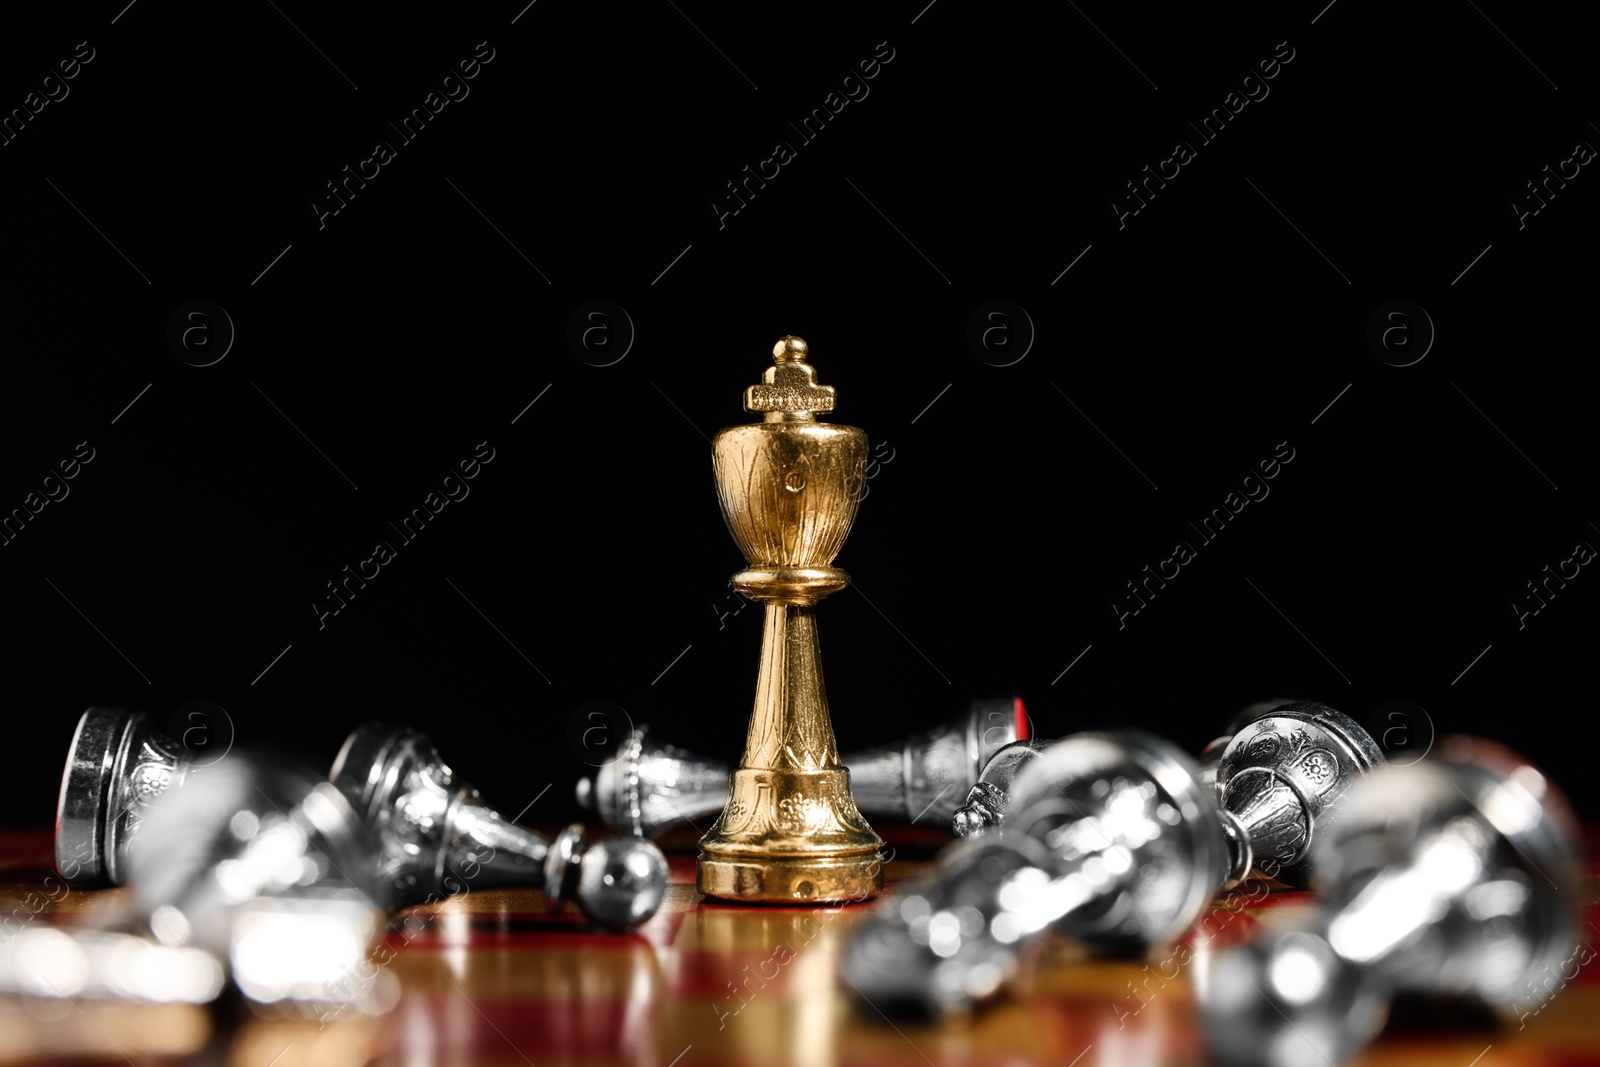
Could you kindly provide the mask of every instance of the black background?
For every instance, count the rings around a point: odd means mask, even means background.
[[[1021,693],[1042,736],[1107,725],[1145,725],[1197,750],[1241,704],[1269,696],[1319,697],[1366,723],[1390,700],[1417,706],[1390,747],[1415,754],[1431,730],[1497,736],[1547,768],[1592,819],[1599,799],[1578,730],[1591,719],[1595,588],[1586,567],[1520,628],[1511,598],[1600,533],[1593,462],[1592,246],[1597,192],[1587,166],[1519,230],[1510,200],[1581,141],[1600,143],[1587,38],[1554,18],[1506,4],[1403,10],[1362,0],[1153,10],[1122,5],[790,5],[774,12],[682,0],[615,7],[551,0],[419,9],[113,2],[62,9],[0,37],[0,105],[10,110],[85,39],[95,56],[0,154],[5,205],[0,506],[9,514],[81,440],[95,458],[1,550],[9,823],[45,825],[76,716],[93,702],[146,709],[165,722],[188,700],[224,708],[237,746],[284,746],[325,767],[352,726],[374,716],[414,723],[505,812],[546,824],[575,815],[569,721],[599,699],[696,752],[736,759],[749,712],[760,636],[758,609],[728,614],[726,579],[743,564],[716,508],[707,436],[733,422],[780,334],[799,333],[839,400],[834,420],[864,427],[883,457],[839,561],[860,583],[819,607],[828,691],[842,748],[887,741],[991,693]],[[483,440],[495,451],[469,489],[321,628],[311,603]],[[1397,368],[1368,347],[1368,316],[1391,299],[1425,307],[1438,336],[1421,362]],[[167,344],[168,317],[191,299],[225,307],[237,336],[220,363],[191,367]],[[968,316],[997,298],[1025,307],[1037,335],[1021,362],[995,367],[968,347]],[[596,298],[625,307],[637,339],[613,366],[584,363],[565,339],[573,310]],[[409,145],[387,128],[485,40],[495,57]],[[1295,457],[1210,545],[1188,531],[1283,441]],[[894,56],[809,145],[790,129],[883,41]],[[1262,60],[1294,56],[1210,145],[1188,129]],[[1111,600],[1183,538],[1198,556],[1121,627]],[[1120,227],[1110,201],[1183,138],[1198,156]],[[710,201],[783,140],[797,157],[720,227]],[[320,227],[310,202],[386,138],[397,157]]]

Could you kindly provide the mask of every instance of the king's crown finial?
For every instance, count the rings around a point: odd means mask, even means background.
[[[836,394],[834,387],[817,385],[815,368],[806,361],[808,346],[802,338],[787,334],[773,346],[774,365],[765,370],[761,384],[746,387],[743,405],[746,411],[767,413],[767,421],[810,421],[814,413],[831,412],[835,406]]]

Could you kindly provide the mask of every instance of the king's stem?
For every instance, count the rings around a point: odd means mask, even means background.
[[[838,768],[839,762],[823,679],[813,603],[768,602],[765,607],[762,647],[753,711],[741,766],[746,768],[816,770]]]

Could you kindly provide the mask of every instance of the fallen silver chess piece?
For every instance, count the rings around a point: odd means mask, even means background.
[[[653,843],[633,836],[615,836],[588,843],[579,824],[567,826],[553,840],[509,822],[485,804],[475,787],[456,776],[424,733],[405,727],[370,721],[348,736],[329,774],[359,812],[377,851],[376,879],[386,905],[414,904],[464,888],[469,881],[477,888],[540,886],[551,913],[570,900],[591,920],[612,928],[628,928],[646,921],[660,907],[669,879],[665,858]]]
[[[1136,952],[1175,938],[1199,916],[1217,890],[1236,884],[1252,867],[1249,841],[1235,817],[1220,808],[1192,759],[1164,740],[1138,732],[1077,734],[1052,744],[1026,765],[1013,782],[1007,833],[959,841],[941,853],[938,870],[898,888],[849,931],[841,960],[840,977],[858,997],[880,1009],[939,1017],[963,1014],[998,992],[1051,933],[1112,953]]]
[[[70,745],[58,799],[55,839],[56,868],[75,886],[120,885],[127,879],[123,855],[156,801],[187,778],[189,766],[183,746],[162,732],[150,714],[96,705],[82,713]]]
[[[1248,707],[1230,724],[1228,734],[1210,743],[1202,754],[1201,778],[1215,784],[1223,807],[1237,816],[1249,835],[1258,871],[1290,885],[1305,885],[1310,877],[1309,856],[1314,833],[1353,782],[1384,761],[1378,745],[1359,724],[1334,708],[1312,701],[1289,703],[1266,701]],[[951,821],[957,836],[972,837],[1004,826],[1015,778],[1052,743],[1034,739],[1010,745],[995,754]]]
[[[1316,885],[1323,905],[1313,921],[1219,953],[1196,977],[1207,1042],[1220,1060],[1243,1067],[1330,1067],[1352,1058],[1380,1031],[1395,994],[1470,998],[1515,1018],[1537,1012],[1564,984],[1580,945],[1576,822],[1556,788],[1532,766],[1492,742],[1460,738],[1441,743],[1434,757],[1403,767],[1381,767],[1351,789],[1336,819],[1316,841]]]
[[[596,924],[625,929],[646,921],[659,907],[669,880],[665,858],[652,843],[632,837],[615,837],[589,842],[575,823],[551,840],[509,822],[485,804],[475,787],[457,777],[425,735],[406,727],[370,721],[351,733],[341,748],[329,776],[355,809],[374,869],[370,885],[380,906],[399,907],[439,899],[468,888],[527,886],[542,888],[548,910],[557,911],[570,899]],[[146,817],[167,798],[189,792],[221,763],[197,770],[185,758],[183,747],[165,735],[147,713],[93,706],[82,714],[67,759],[59,800],[55,847],[58,869],[74,886],[115,885],[128,880],[130,857],[140,851]]]
[[[1043,749],[1054,743],[1056,739],[1028,738],[1018,740],[995,751],[981,767],[979,776],[952,817],[952,830],[957,836],[970,837],[998,827],[1003,823],[1010,789],[1017,773]],[[1277,708],[1299,702],[1281,698],[1252,702],[1231,719],[1223,734],[1209,742],[1198,755],[1202,781],[1215,787],[1220,759],[1229,742],[1243,726]]]
[[[128,895],[95,926],[30,928],[13,937],[0,955],[0,992],[61,998],[103,998],[147,1002],[208,1003],[223,993],[228,983],[257,1010],[315,1015],[337,1008],[378,1014],[393,1004],[398,984],[387,973],[334,996],[364,964],[383,917],[373,897],[367,841],[356,815],[338,789],[293,765],[236,751],[229,759],[141,806],[137,837],[120,842],[113,869],[126,874]]]
[[[975,700],[964,713],[930,730],[911,735],[900,742],[841,755],[840,762],[849,770],[851,790],[859,810],[869,819],[946,824],[990,757],[1003,747],[1029,736],[1029,723],[1020,698],[1004,697]],[[647,726],[634,727],[622,744],[616,757],[576,784],[577,802],[606,824],[638,836],[653,838],[675,823],[715,817],[726,805],[730,764],[698,756],[656,739]]]

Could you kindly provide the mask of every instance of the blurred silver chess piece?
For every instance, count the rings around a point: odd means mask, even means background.
[[[1394,994],[1470,998],[1515,1018],[1538,1012],[1576,971],[1579,925],[1577,825],[1562,796],[1540,772],[1493,742],[1454,738],[1437,748],[1435,757],[1411,765],[1381,767],[1351,789],[1336,820],[1317,836],[1315,883],[1323,901],[1320,914],[1302,928],[1283,930],[1218,955],[1196,978],[1207,1042],[1220,1060],[1243,1067],[1328,1067],[1351,1059],[1378,1033]]]
[[[961,837],[974,836],[1003,824],[1010,787],[1018,772],[1042,750],[1054,743],[1054,739],[1031,738],[1014,742],[995,752],[983,766],[977,781],[970,789],[952,819],[952,832]],[[1247,723],[1279,707],[1296,702],[1283,697],[1249,704],[1230,720],[1225,733],[1209,742],[1200,753],[1199,765],[1202,781],[1215,787],[1218,767],[1223,753],[1234,734]]]
[[[369,722],[347,737],[330,775],[356,811],[376,869],[370,885],[382,907],[404,906],[447,896],[466,887],[533,886],[543,888],[547,905],[554,912],[570,899],[596,923],[621,929],[646,921],[660,905],[668,880],[665,859],[653,844],[632,838],[614,838],[588,843],[576,823],[551,840],[511,824],[484,804],[476,789],[456,776],[425,735],[404,727]],[[121,884],[129,878],[129,855],[148,813],[168,797],[184,792],[213,772],[209,765],[198,775],[182,745],[162,732],[148,713],[91,706],[80,719],[66,763],[58,805],[56,852],[58,870],[73,885]]]
[[[58,798],[55,845],[57,868],[73,886],[121,885],[128,877],[122,857],[124,846],[133,839],[154,802],[169,790],[182,785],[189,771],[183,746],[165,734],[148,713],[94,705],[82,714],[71,742]]]
[[[1201,754],[1201,777],[1219,791],[1221,804],[1239,818],[1249,834],[1258,870],[1287,884],[1304,885],[1309,876],[1308,853],[1315,828],[1327,820],[1350,784],[1383,761],[1382,753],[1367,731],[1343,713],[1317,702],[1262,701],[1246,708],[1228,725],[1228,733],[1210,743]],[[1036,740],[1009,745],[992,758],[951,822],[957,835],[971,837],[1003,825],[1010,802],[1008,793],[1019,772],[1051,743]]]
[[[390,906],[420,903],[470,887],[542,886],[547,908],[554,913],[569,899],[591,920],[612,928],[628,928],[646,921],[659,907],[669,880],[665,858],[653,843],[627,835],[586,842],[579,824],[568,826],[552,840],[509,822],[483,801],[476,788],[456,775],[424,733],[402,726],[369,721],[346,738],[329,775],[361,816],[377,852],[375,877],[383,903]]]
[[[1052,744],[1027,763],[1011,785],[1007,833],[956,842],[941,854],[938,870],[898,888],[848,933],[841,960],[841,978],[859,997],[880,1008],[936,1016],[961,1014],[998,991],[1052,932],[1107,952],[1139,951],[1175,938],[1195,920],[1218,889],[1236,884],[1252,866],[1248,840],[1235,819],[1218,806],[1214,791],[1203,785],[1194,761],[1169,743],[1141,732],[1077,734]]]
[[[1029,735],[1031,728],[1019,696],[975,700],[964,713],[930,730],[911,735],[899,743],[843,754],[840,762],[849,770],[851,791],[861,812],[870,819],[946,824],[994,752]],[[616,757],[576,784],[579,806],[596,814],[604,823],[641,837],[654,837],[674,823],[712,817],[721,811],[727,800],[729,764],[700,757],[660,741],[643,725],[631,731]]]
[[[336,997],[329,992],[362,968],[383,916],[371,896],[366,838],[346,799],[330,784],[295,766],[243,753],[238,753],[142,807],[139,833],[117,842],[112,869],[126,874],[128,894],[98,927],[30,927],[11,939],[0,956],[0,991],[37,996],[107,998],[152,1002],[207,1003],[222,993],[225,977],[258,1010],[316,1014],[332,1006],[379,1013],[392,1005],[398,984],[386,973]]]

